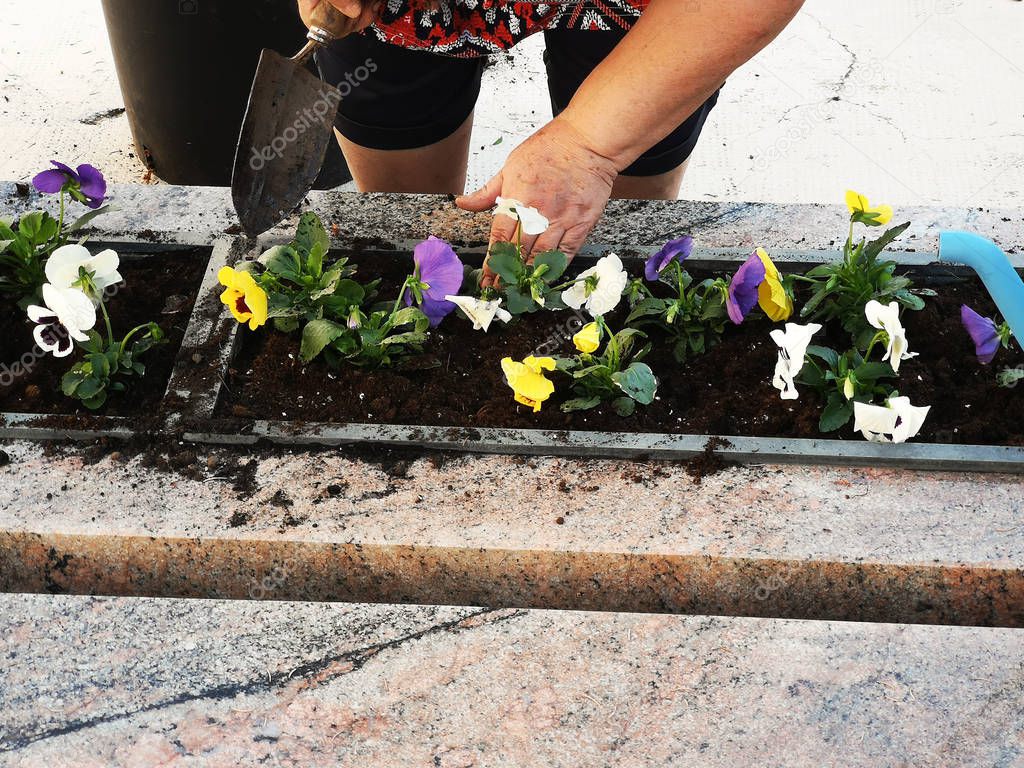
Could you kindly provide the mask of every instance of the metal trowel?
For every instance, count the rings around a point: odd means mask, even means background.
[[[294,57],[287,58],[270,49],[263,49],[253,84],[237,147],[232,177],[232,198],[243,229],[251,236],[257,236],[284,219],[310,190],[321,167],[330,141],[334,140],[333,125],[342,96],[338,89],[320,80],[306,68],[307,61],[317,49],[356,30],[358,20],[345,16],[326,0],[321,0],[314,10],[306,44]]]

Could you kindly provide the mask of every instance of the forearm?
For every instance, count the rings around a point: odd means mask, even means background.
[[[592,150],[611,160],[620,171],[677,127],[720,87],[730,74],[768,44],[784,29],[802,5],[804,0],[653,0],[632,30],[584,82],[559,119],[570,123],[586,140]]]

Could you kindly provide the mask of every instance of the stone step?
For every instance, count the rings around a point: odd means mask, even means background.
[[[0,595],[0,712],[0,764],[7,766],[316,766],[653,766],[820,765],[867,766],[1021,765],[1024,760],[1024,647],[1019,630],[454,607],[122,599]]]
[[[0,590],[18,592],[474,605],[510,608],[556,608],[1015,627],[1024,626],[1024,486],[1020,477],[788,466],[730,467],[696,481],[685,466],[651,462],[541,458],[377,455],[360,457],[343,451],[251,454],[178,445],[170,453],[45,448],[19,441],[6,447],[13,463],[0,470]]]

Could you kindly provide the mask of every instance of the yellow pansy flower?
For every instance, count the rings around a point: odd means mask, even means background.
[[[572,338],[573,343],[578,351],[589,354],[594,352],[599,348],[601,337],[601,330],[597,322],[592,322],[585,325]]]
[[[268,312],[268,298],[266,293],[255,281],[250,272],[238,271],[226,266],[218,271],[218,280],[226,288],[219,298],[230,310],[235,319],[240,323],[248,323],[250,330],[254,330],[266,323]]]
[[[528,406],[535,412],[540,411],[543,402],[549,398],[554,391],[554,384],[544,376],[543,371],[553,371],[556,366],[554,358],[528,356],[521,363],[508,358],[502,359],[501,363],[508,385],[513,389],[515,401]]]
[[[851,214],[852,220],[871,226],[879,226],[887,224],[893,218],[893,211],[891,207],[886,205],[871,207],[866,197],[852,190],[848,190],[846,194],[846,203]]]
[[[790,318],[794,310],[793,300],[787,292],[782,282],[781,275],[766,251],[762,248],[758,248],[756,252],[765,269],[765,278],[758,288],[758,303],[767,316],[774,322],[786,321]]]

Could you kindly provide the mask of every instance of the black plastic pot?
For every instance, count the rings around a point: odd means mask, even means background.
[[[306,32],[299,19],[295,0],[103,0],[103,8],[120,84],[138,155],[158,177],[172,184],[229,186],[236,145],[261,49],[267,47],[289,55],[301,48]],[[331,188],[351,179],[339,148],[333,142],[315,188]]]

